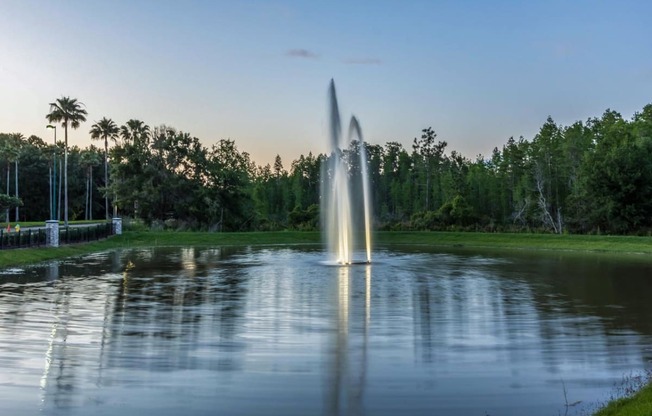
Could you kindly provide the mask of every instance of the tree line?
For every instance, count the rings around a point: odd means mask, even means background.
[[[480,155],[472,160],[451,149],[430,127],[422,130],[408,149],[396,140],[382,145],[364,143],[372,191],[375,229],[387,230],[444,230],[519,231],[568,233],[649,234],[652,229],[652,103],[628,119],[612,109],[599,116],[563,127],[549,117],[531,140],[511,137],[488,157]],[[0,175],[0,197],[7,219],[25,221],[64,217],[68,208],[71,219],[107,218],[115,214],[136,218],[155,228],[192,229],[227,231],[296,229],[311,230],[319,228],[320,177],[329,155],[302,155],[286,167],[278,154],[273,165],[258,166],[231,140],[221,140],[207,148],[194,136],[167,126],[152,127],[135,118],[120,126],[106,117],[90,126],[90,137],[102,141],[103,147],[67,147],[67,140],[49,144],[35,135],[25,139],[20,133],[0,134],[0,161],[7,171]],[[78,128],[87,115],[80,102],[63,96],[52,104],[46,120],[60,123],[66,134],[68,126]],[[352,176],[359,171],[356,142],[343,152]],[[55,190],[56,209],[51,208],[53,181],[69,191]],[[70,201],[57,201],[67,194]]]

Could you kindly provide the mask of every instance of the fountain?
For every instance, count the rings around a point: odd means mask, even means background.
[[[330,128],[329,157],[322,167],[321,196],[321,206],[322,226],[331,260],[346,265],[358,262],[371,263],[371,201],[366,152],[360,126],[357,119],[352,115],[347,136],[343,136],[334,82],[331,80],[329,91]],[[354,259],[354,252],[362,247],[364,251],[364,260]],[[359,234],[364,234],[363,240],[358,238]],[[358,169],[354,169],[356,163],[360,164]],[[358,158],[354,158],[357,152]]]

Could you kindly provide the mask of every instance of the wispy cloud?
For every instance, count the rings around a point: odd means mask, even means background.
[[[343,60],[343,63],[353,65],[381,65],[382,63],[381,59],[375,58],[354,58],[352,59],[347,59]]]
[[[306,49],[291,49],[287,51],[285,55],[289,57],[298,58],[311,59],[315,59],[319,56],[315,53]]]

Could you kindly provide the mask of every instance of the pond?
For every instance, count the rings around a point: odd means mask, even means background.
[[[236,247],[232,248],[166,248],[118,250],[0,273],[0,414],[13,415],[259,415],[525,415],[544,416],[589,414],[652,365],[652,262],[642,256],[591,254],[476,251],[422,247],[379,248],[374,254],[374,264],[342,267],[325,264],[323,251],[315,247]]]

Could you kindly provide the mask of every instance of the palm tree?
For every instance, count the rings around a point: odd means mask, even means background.
[[[107,220],[109,219],[108,200],[108,139],[117,140],[119,129],[113,120],[104,117],[100,121],[95,123],[90,130],[91,138],[97,140],[104,139],[104,171],[105,193],[105,215]]]
[[[135,119],[129,119],[120,129],[120,135],[123,141],[123,146],[132,157],[135,156],[133,160],[134,163],[140,164],[145,162],[141,157],[149,144],[150,136],[150,128],[143,121]],[[134,201],[134,217],[138,217],[138,198],[136,197]]]
[[[60,122],[64,130],[65,141],[64,142],[64,224],[68,227],[68,139],[67,141],[68,124],[75,130],[79,127],[81,122],[86,122],[87,111],[81,107],[84,105],[76,99],[68,97],[62,97],[50,104],[50,112],[46,117],[49,123],[55,123]]]
[[[131,144],[139,147],[143,147],[149,143],[150,133],[150,128],[143,121],[135,119],[129,119],[120,129],[120,134],[125,144]]]

